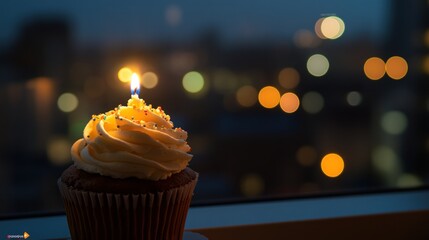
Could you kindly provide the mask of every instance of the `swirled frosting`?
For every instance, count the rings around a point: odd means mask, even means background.
[[[108,112],[93,116],[84,129],[83,138],[76,141],[71,148],[72,159],[77,167],[88,172],[118,178],[136,177],[142,179],[158,180],[165,179],[187,167],[193,155],[189,154],[190,148],[186,141],[188,133],[180,128],[175,128],[169,116],[159,107],[155,109],[150,105],[146,105],[145,101],[134,94],[125,106],[120,106]]]

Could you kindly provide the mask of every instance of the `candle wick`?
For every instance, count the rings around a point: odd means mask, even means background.
[[[135,88],[134,89],[134,95],[135,95],[137,91],[137,87]]]

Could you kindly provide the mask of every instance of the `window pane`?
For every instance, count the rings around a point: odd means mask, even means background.
[[[119,104],[125,104],[130,95],[129,83],[134,72],[143,80],[140,95],[147,103],[162,107],[172,118],[174,124],[188,131],[193,158],[189,166],[200,173],[193,203],[216,202],[330,193],[419,187],[427,184],[429,141],[427,127],[429,104],[427,80],[429,72],[429,33],[427,1],[317,1],[219,1],[213,2],[194,1],[137,3],[126,4],[115,1],[68,2],[48,1],[6,1],[0,15],[0,106],[4,113],[0,120],[0,216],[38,211],[49,212],[63,210],[56,182],[62,171],[71,164],[70,147],[79,137],[92,115],[111,110]]]

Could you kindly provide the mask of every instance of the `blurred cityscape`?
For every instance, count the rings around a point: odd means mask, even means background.
[[[31,18],[20,26],[16,39],[9,45],[0,45],[0,106],[4,114],[0,119],[0,190],[0,216],[31,212],[55,212],[63,209],[56,182],[62,171],[71,164],[69,149],[72,143],[82,136],[82,130],[92,115],[107,111],[120,104],[125,104],[130,95],[128,79],[131,73],[138,73],[142,81],[141,98],[155,106],[162,106],[176,125],[188,131],[193,157],[190,166],[201,174],[193,203],[201,203],[363,191],[425,186],[429,180],[428,96],[429,52],[429,7],[427,1],[408,2],[392,1],[388,7],[387,34],[378,40],[362,33],[346,37],[348,26],[342,15],[320,13],[316,16],[305,16],[314,20],[314,28],[303,28],[289,37],[241,42],[226,44],[216,27],[205,27],[194,39],[183,41],[168,39],[111,46],[93,45],[77,46],[74,41],[73,25],[67,16],[51,15]],[[173,25],[177,24],[181,17],[180,7],[167,11],[166,21]]]

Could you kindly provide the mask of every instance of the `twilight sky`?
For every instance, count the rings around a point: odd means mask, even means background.
[[[216,29],[224,43],[233,43],[245,40],[258,40],[291,38],[298,29],[313,29],[315,21],[321,16],[329,14],[335,14],[344,20],[346,28],[343,38],[353,37],[359,34],[369,34],[370,38],[380,39],[385,32],[389,17],[389,1],[383,0],[355,0],[351,1],[335,0],[302,0],[296,1],[272,0],[238,0],[234,1],[224,0],[193,0],[171,1],[160,0],[156,1],[143,1],[139,0],[125,1],[100,0],[86,1],[78,0],[70,1],[48,0],[39,1],[29,0],[6,0],[1,3],[0,14],[0,46],[6,46],[15,39],[22,23],[39,16],[63,16],[70,22],[73,32],[73,39],[78,45],[93,44],[123,44],[141,41],[172,40],[185,40],[194,38],[202,31],[209,29]]]

